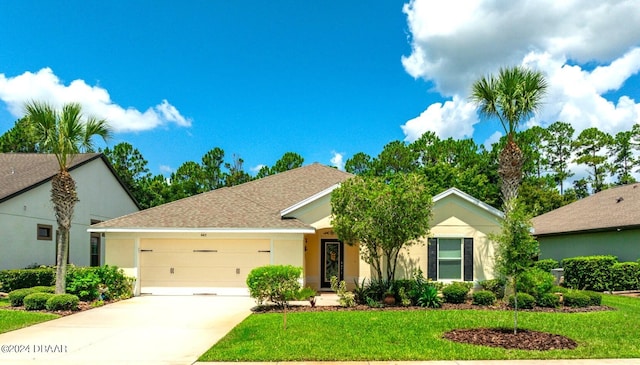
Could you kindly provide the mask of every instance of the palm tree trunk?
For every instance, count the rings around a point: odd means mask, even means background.
[[[522,172],[524,157],[522,152],[513,139],[511,135],[509,135],[507,144],[503,150],[499,153],[499,168],[498,172],[501,179],[501,189],[504,203],[506,208],[510,207],[510,202],[518,195],[518,189],[522,179]]]
[[[75,182],[67,170],[62,170],[52,178],[52,184],[51,195],[59,231],[56,264],[56,293],[60,294],[66,292],[66,276],[68,256],[68,251],[70,231],[74,207],[78,200]]]

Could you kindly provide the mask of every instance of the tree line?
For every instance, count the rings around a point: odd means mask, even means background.
[[[636,156],[640,150],[640,126],[635,124],[631,130],[620,132],[613,136],[596,128],[588,128],[577,135],[570,124],[558,121],[545,128],[537,126],[516,133],[514,138],[524,155],[523,178],[519,193],[531,215],[538,215],[612,186],[636,182],[633,176],[640,166],[640,159]],[[495,207],[503,207],[498,172],[498,154],[507,143],[506,136],[488,149],[470,139],[441,139],[432,132],[427,132],[414,142],[393,141],[384,146],[375,158],[359,151],[346,161],[345,170],[356,175],[388,177],[398,173],[416,172],[424,175],[429,193],[435,195],[451,187],[456,187]],[[168,176],[150,173],[147,161],[139,150],[130,144],[123,142],[102,150],[121,179],[144,209],[218,188],[235,185],[302,166],[305,160],[296,152],[287,152],[272,166],[263,166],[255,176],[245,171],[243,159],[233,153],[229,160],[221,148],[215,147],[203,155],[200,161],[186,161]],[[36,134],[25,118],[17,120],[12,129],[0,136],[0,152],[50,152],[38,142]],[[588,176],[568,183],[575,173],[571,168],[572,164],[582,165],[588,172]]]

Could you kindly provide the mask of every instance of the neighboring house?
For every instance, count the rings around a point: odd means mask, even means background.
[[[352,175],[320,164],[313,164],[232,187],[222,188],[94,225],[88,231],[106,234],[106,263],[121,267],[137,279],[135,293],[182,294],[206,293],[247,295],[246,276],[253,268],[270,264],[289,264],[304,268],[304,284],[318,290],[330,290],[330,278],[335,275],[353,287],[355,282],[371,276],[371,269],[360,258],[358,247],[346,245],[339,241],[331,225],[331,192]],[[436,272],[430,272],[442,279],[479,280],[491,277],[492,266],[489,261],[493,250],[485,235],[499,228],[500,212],[454,188],[434,198],[434,226],[432,231],[439,244],[433,244],[440,256],[434,263]],[[417,267],[427,274],[427,246],[420,245],[402,253],[402,274],[411,275]],[[474,253],[467,255],[467,271],[464,275],[464,243]]]
[[[22,268],[34,265],[56,265],[57,225],[51,200],[51,179],[59,170],[56,158],[52,154],[4,153],[0,155],[0,270]],[[78,154],[74,159],[69,171],[76,183],[79,200],[75,207],[70,235],[69,262],[78,266],[98,266],[104,264],[104,241],[100,234],[88,233],[87,228],[92,224],[140,210],[136,202],[119,180],[105,157],[101,154]]]
[[[618,257],[619,261],[637,261],[640,257],[640,184],[631,184],[605,190],[534,218],[532,222],[534,227],[534,233],[540,244],[540,259],[552,258],[559,261],[565,258],[592,255],[613,255]]]

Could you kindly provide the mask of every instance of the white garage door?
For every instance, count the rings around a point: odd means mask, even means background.
[[[270,240],[180,240],[156,239],[141,241],[140,258],[140,272],[141,294],[150,294],[181,295],[192,294],[243,295],[249,294],[246,288],[246,277],[253,268],[270,264]]]

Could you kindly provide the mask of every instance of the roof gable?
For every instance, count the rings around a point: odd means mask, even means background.
[[[640,184],[631,184],[605,190],[549,212],[533,218],[534,234],[539,236],[578,232],[602,230],[612,230],[624,227],[640,226]]]
[[[19,153],[0,153],[0,203],[50,181],[59,171],[58,163],[54,154]],[[95,153],[79,154],[75,156],[69,169],[71,171],[89,162],[101,157],[101,154]]]
[[[451,188],[433,197],[432,200],[434,204],[440,201],[443,201],[447,198],[453,196],[457,197],[470,204],[479,208],[480,209],[485,211],[498,218],[503,218],[505,213],[491,206],[468,194],[456,188]]]
[[[114,219],[92,226],[91,231],[124,231],[147,230],[165,231],[174,230],[274,230],[291,230],[310,229],[308,225],[294,218],[283,218],[282,212],[299,206],[300,203],[319,195],[339,183],[351,177],[353,175],[319,164],[312,164],[232,187],[221,188]]]

